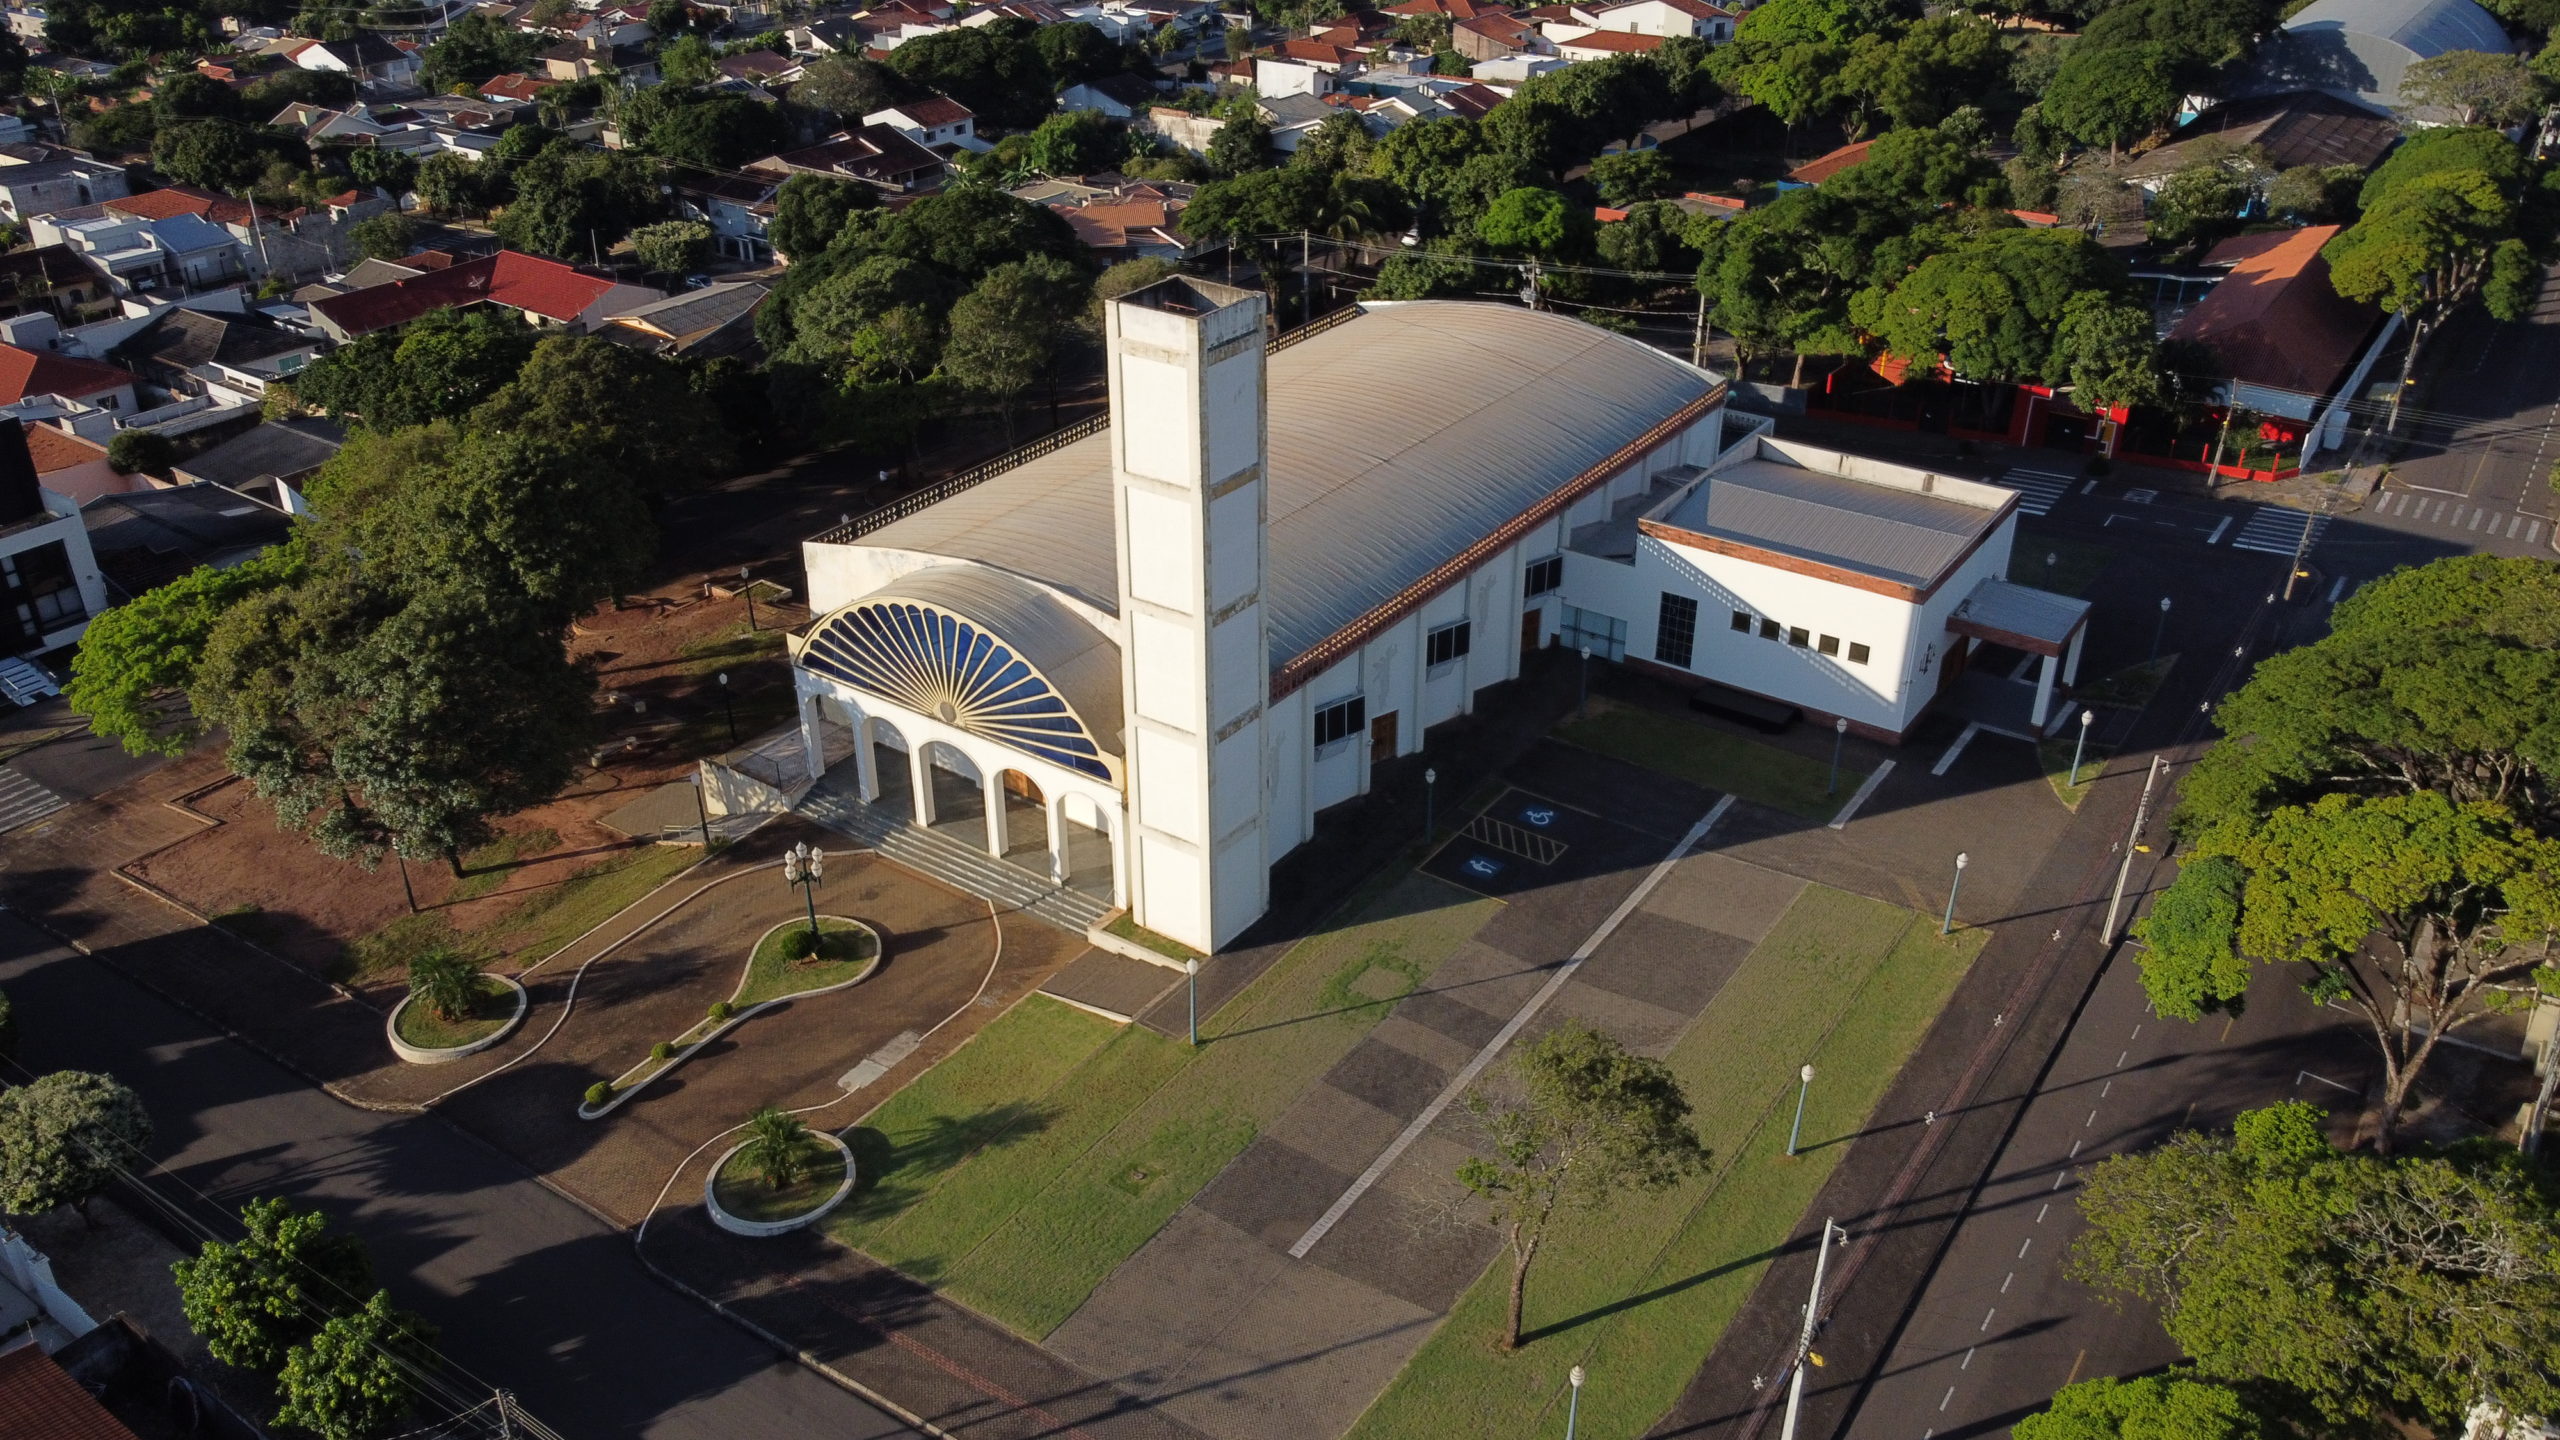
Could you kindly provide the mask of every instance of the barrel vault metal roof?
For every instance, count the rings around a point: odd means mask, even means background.
[[[1638,342],[1561,316],[1490,303],[1432,301],[1385,305],[1269,357],[1268,622],[1274,665],[1316,646],[1714,388],[1716,378]],[[1117,585],[1108,434],[1097,433],[863,537],[859,544],[976,561],[1052,585],[1104,611],[1116,611]]]

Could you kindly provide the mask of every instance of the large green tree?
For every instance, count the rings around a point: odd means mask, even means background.
[[[769,226],[769,236],[775,249],[788,260],[813,257],[832,243],[852,214],[878,208],[878,193],[864,184],[800,172],[786,179],[775,196],[775,214]]]
[[[2012,1429],[2013,1440],[2274,1440],[2282,1432],[2234,1386],[2174,1372],[2123,1379],[2104,1377],[2063,1386],[2047,1409],[2020,1419]]]
[[[2266,1386],[2303,1407],[2312,1433],[2353,1433],[2392,1419],[2449,1432],[2484,1395],[2522,1413],[2552,1413],[2560,1401],[2560,1220],[2552,1196],[2512,1147],[2486,1144],[2397,1157],[2335,1151],[2322,1135],[2320,1111],[2296,1102],[2241,1114],[2231,1135],[2181,1134],[2153,1150],[2105,1159],[2090,1176],[2079,1202],[2088,1226],[2073,1248],[2070,1268],[2076,1279],[2155,1304],[2167,1331],[2208,1378]]]
[[[389,1433],[410,1412],[431,1356],[433,1328],[420,1318],[391,1306],[387,1292],[377,1291],[358,1309],[333,1317],[307,1341],[292,1350],[276,1380],[279,1406],[274,1423],[296,1427],[325,1440],[375,1440]]]
[[[516,249],[558,258],[589,259],[616,244],[635,226],[657,217],[665,208],[654,166],[646,157],[627,151],[604,151],[561,142],[513,167],[515,196],[495,223],[500,238]]]
[[[900,43],[884,63],[912,85],[948,96],[971,109],[983,123],[994,127],[1027,129],[1038,125],[1052,109],[1055,87],[1032,37],[1038,28],[1026,20],[1005,17],[982,26],[949,28]]]
[[[2438,1043],[2489,1013],[2560,991],[2552,950],[2560,928],[2560,839],[2554,839],[2553,761],[2560,760],[2560,726],[2548,699],[2560,677],[2560,566],[2483,556],[2444,561],[2382,578],[2336,609],[2328,637],[2266,660],[2216,714],[2225,735],[2188,775],[2176,820],[2192,844],[2176,880],[2142,926],[2144,984],[2161,1013],[2187,1019],[2239,1002],[2253,962],[2301,965],[2316,997],[2344,1003],[2365,1021],[2385,1061],[2381,1146]]]
[[[537,34],[519,29],[486,13],[472,12],[455,18],[425,53],[423,75],[428,87],[443,91],[459,84],[478,85],[499,74],[522,72],[545,41]]]
[[[2148,42],[2114,47],[2074,44],[2037,105],[2040,115],[2063,134],[2083,145],[2106,148],[2113,157],[2123,146],[2146,137],[2166,124],[2183,93],[2178,77],[2176,53],[2164,43]]]
[[[1481,1152],[1461,1163],[1456,1178],[1485,1203],[1492,1223],[1502,1231],[1513,1260],[1502,1345],[1507,1351],[1519,1347],[1527,1276],[1555,1218],[1572,1210],[1598,1214],[1629,1194],[1666,1188],[1702,1170],[1710,1156],[1690,1123],[1691,1104],[1666,1064],[1629,1052],[1619,1041],[1579,1020],[1568,1020],[1534,1042],[1507,1064],[1503,1082],[1469,1091],[1465,1106],[1485,1136]]]
[[[348,1306],[372,1289],[371,1271],[361,1243],[351,1237],[330,1234],[325,1217],[316,1210],[299,1211],[281,1197],[251,1201],[241,1213],[246,1235],[236,1242],[205,1241],[199,1254],[173,1263],[180,1301],[190,1327],[222,1363],[272,1377],[284,1366],[288,1351],[315,1335],[331,1311]]]
[[[91,622],[73,659],[66,699],[71,709],[88,721],[94,734],[117,740],[129,754],[179,755],[192,746],[204,732],[183,701],[213,625],[235,602],[260,591],[294,583],[302,571],[299,547],[288,541],[227,570],[204,566],[98,615]]]
[[[1899,358],[1916,367],[1933,368],[1942,357],[1956,374],[1973,380],[2071,384],[2074,352],[2066,342],[2065,318],[2082,295],[2095,294],[2108,301],[2130,301],[2124,267],[2085,233],[2066,229],[2033,229],[2013,225],[1987,230],[1935,252],[1906,275],[1868,287],[1851,299],[1850,318]]]
[[[68,1204],[91,1225],[88,1203],[124,1172],[146,1166],[153,1127],[138,1097],[123,1084],[104,1074],[66,1070],[53,1072],[0,1091],[0,1211],[30,1216]]]
[[[371,333],[328,354],[295,375],[291,381],[296,398],[342,419],[361,420],[368,428],[389,431],[462,415],[509,381],[530,357],[540,337],[511,311],[492,307],[435,310],[398,329]]]
[[[1091,280],[1068,263],[1049,257],[1036,257],[997,267],[951,307],[949,339],[942,352],[942,372],[961,385],[1000,400],[1009,408],[1032,385],[1052,376],[1061,347],[1070,340],[1087,308]]]

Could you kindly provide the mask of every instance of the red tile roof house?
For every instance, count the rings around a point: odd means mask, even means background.
[[[2319,252],[2341,227],[2331,225],[2233,238],[2220,244],[2203,259],[2205,267],[2228,268],[2228,274],[2178,320],[2169,337],[2201,345],[2214,354],[2219,372],[2229,377],[2215,399],[2255,411],[2308,423],[2323,418],[2358,364],[2369,363],[2374,335],[2384,316],[2376,307],[2339,298],[2329,281],[2328,264]]]
[[[661,291],[592,274],[569,265],[512,251],[505,252],[412,278],[372,286],[311,302],[312,320],[340,343],[403,324],[435,310],[485,303],[517,310],[530,324],[562,327],[573,333],[588,333],[613,316],[665,297]]]
[[[136,409],[135,376],[122,368],[87,359],[0,345],[0,405],[13,404],[30,396],[57,395],[104,409],[130,413]]]

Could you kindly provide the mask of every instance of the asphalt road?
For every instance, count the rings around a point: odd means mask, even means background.
[[[2422,355],[2415,403],[2402,422],[2406,445],[2384,489],[2357,517],[2368,527],[2481,552],[2551,558],[2560,548],[2560,505],[2548,477],[2560,454],[2560,267],[2547,273],[2531,320],[2510,324],[2493,320],[2475,304],[2457,315]]]
[[[2081,1228],[2075,1198],[2090,1167],[2105,1156],[2145,1149],[2181,1128],[2218,1128],[2242,1110],[2295,1097],[2334,1107],[2341,1126],[2351,1125],[2377,1062],[2344,1013],[2313,1007],[2284,973],[2262,968],[2243,1014],[2189,1025],[2149,1014],[2130,952],[2120,952],[2105,972],[1907,1319],[1896,1345],[1866,1385],[1845,1430],[1852,1440],[1948,1440],[2002,1431],[2074,1379],[2137,1373],[2177,1361],[2179,1353],[2141,1305],[2115,1310],[2063,1273],[2068,1247]]]
[[[440,1350],[454,1365],[453,1389],[475,1401],[502,1386],[562,1437],[647,1436],[675,1440],[739,1440],[767,1436],[890,1437],[915,1433],[650,1277],[633,1257],[627,1237],[538,1184],[522,1169],[434,1118],[370,1113],[344,1105],[110,971],[0,912],[0,979],[18,1008],[27,1070],[90,1069],[112,1073],[140,1092],[156,1127],[154,1188],[194,1223],[238,1235],[228,1219],[246,1200],[279,1193],[322,1208],[365,1241],[394,1298],[441,1327]]]

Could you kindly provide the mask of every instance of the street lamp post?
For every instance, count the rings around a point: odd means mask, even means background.
[[[1424,776],[1426,791],[1425,795],[1426,809],[1425,841],[1426,845],[1436,832],[1435,817],[1436,769],[1427,767]]]
[[[1187,978],[1188,990],[1188,1044],[1196,1049],[1199,1043],[1197,1023],[1198,1014],[1197,1001],[1197,977],[1201,964],[1197,957],[1185,959],[1183,966]]]
[[[1809,1062],[1800,1068],[1800,1084],[1799,1103],[1797,1107],[1786,1154],[1791,1157],[1797,1154],[1802,1122],[1810,1083],[1816,1071]]]
[[[735,724],[733,698],[729,686],[729,675],[725,672],[718,672],[717,679],[724,708],[724,713],[730,743],[733,747],[739,742]]]
[[[1951,933],[1953,913],[1960,888],[1962,875],[1969,862],[1969,855],[1960,851],[1954,859],[1954,875],[1941,932],[1943,936]]]
[[[2058,560],[2058,553],[2049,551],[2044,558],[2045,578],[2049,589],[2052,584],[2055,570]]]
[[[1579,646],[1580,668],[1580,681],[1576,714],[1578,719],[1587,718],[1588,678],[1588,663],[1591,657],[1591,648],[1587,643]]]
[[[751,632],[758,628],[753,598],[749,566],[742,565],[739,570],[739,577],[741,584],[741,592],[745,600],[748,624]]]
[[[783,857],[783,873],[787,883],[803,889],[807,902],[811,953],[815,955],[818,942],[818,921],[814,906],[814,890],[822,878],[823,852],[804,841],[791,848]]]
[[[2087,736],[2094,719],[2094,711],[2084,705],[2079,716],[2079,732],[2075,747],[2074,761],[2070,773],[2069,785],[2076,787],[2084,753]]]
[[[1566,1440],[1574,1440],[1578,1421],[1578,1404],[1579,1394],[1587,1376],[1583,1366],[1576,1365],[1568,1372],[1570,1391]]]
[[[1831,760],[1830,777],[1826,790],[1827,797],[1836,793],[1838,772],[1842,755],[1842,748],[1849,722],[1843,717],[1837,717],[1835,721],[1835,749]]]
[[[2159,654],[2165,631],[2166,619],[2172,608],[2172,598],[2164,595],[2159,603],[2154,639],[2151,649],[2151,658],[2156,660]]]

